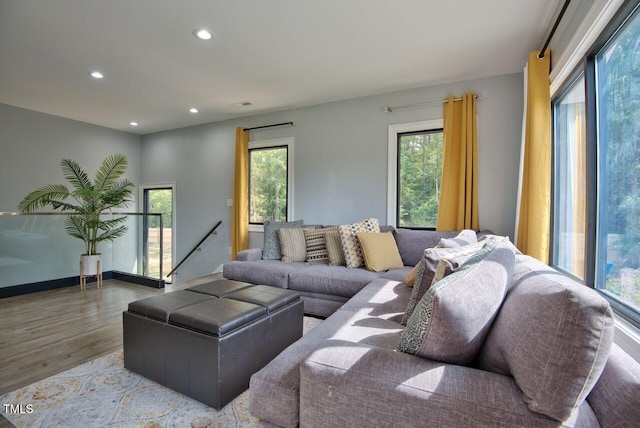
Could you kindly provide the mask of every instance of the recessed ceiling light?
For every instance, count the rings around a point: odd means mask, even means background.
[[[208,30],[204,29],[195,29],[193,32],[194,36],[202,40],[210,40],[212,37],[212,35]]]
[[[134,121],[133,121],[129,123],[131,124],[129,125],[134,126],[138,126],[138,123]]]
[[[98,71],[93,71],[89,73],[91,77],[95,78],[96,79],[102,79],[104,77],[102,73]]]
[[[191,113],[198,113],[198,109],[196,108],[190,108],[189,111]]]

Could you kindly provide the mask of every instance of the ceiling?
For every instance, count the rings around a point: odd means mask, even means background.
[[[0,103],[16,106],[129,132],[144,134],[209,122],[382,93],[521,71],[530,50],[541,48],[559,0],[247,0],[0,0]],[[206,28],[214,35],[210,41],[202,41],[192,35],[195,28]],[[93,69],[101,71],[105,77],[99,81],[88,76]],[[131,120],[140,123],[136,128],[130,125]],[[200,113],[188,112],[194,106]],[[238,106],[247,101],[251,106]]]

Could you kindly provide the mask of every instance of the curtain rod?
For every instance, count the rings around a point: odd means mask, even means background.
[[[411,105],[399,106],[387,106],[382,109],[388,113],[395,111],[409,109],[425,107],[427,106],[440,104],[447,103],[449,99],[445,99],[441,100],[437,100],[420,103]],[[474,96],[478,100],[482,99],[481,93]],[[460,101],[463,99],[460,97],[456,97],[453,101]]]
[[[562,8],[543,46],[538,55],[539,60],[545,57],[544,53],[549,44],[553,37],[557,28],[565,13],[571,0],[565,0]]]
[[[285,122],[281,123],[275,124],[261,126],[249,128],[243,128],[244,132],[249,131],[259,129],[274,127],[281,126],[292,126],[295,124],[292,122]]]

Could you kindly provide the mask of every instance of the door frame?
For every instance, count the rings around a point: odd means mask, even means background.
[[[144,213],[145,205],[145,193],[147,190],[162,189],[171,189],[172,193],[172,222],[171,227],[172,231],[171,254],[172,267],[175,266],[176,260],[176,186],[176,182],[158,182],[156,183],[147,183],[139,185],[139,201],[138,212]],[[164,277],[160,279],[166,279],[166,273],[163,265],[163,273]],[[171,283],[173,278],[171,278],[171,281],[166,281],[167,283]],[[142,254],[143,248],[139,250]]]

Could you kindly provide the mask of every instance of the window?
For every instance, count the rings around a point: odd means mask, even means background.
[[[397,227],[436,229],[441,184],[443,141],[442,120],[435,120],[389,126],[389,156],[388,223],[393,224]]]
[[[636,0],[626,2],[586,55],[582,65],[573,78],[563,85],[558,96],[553,99],[554,127],[554,193],[552,261],[555,266],[579,278],[608,298],[617,314],[639,327],[640,318],[640,13],[637,9],[640,2]]]
[[[249,224],[254,225],[261,225],[266,221],[275,221],[284,222],[291,217],[291,196],[292,192],[290,178],[291,174],[292,138],[249,143]]]
[[[637,314],[640,310],[640,15],[636,10],[631,17],[595,56],[597,141],[597,216],[595,281],[596,287]]]
[[[571,84],[566,92],[562,94],[554,106],[554,133],[555,137],[554,152],[555,186],[554,215],[554,236],[553,263],[558,267],[580,279],[584,279],[585,233],[586,227],[586,138],[585,103],[585,92],[584,79],[581,74],[578,79]]]

